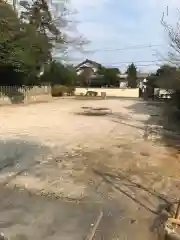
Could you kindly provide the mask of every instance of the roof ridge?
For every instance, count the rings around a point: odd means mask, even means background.
[[[80,67],[82,65],[86,63],[90,63],[96,65],[97,66],[101,66],[101,64],[91,60],[87,59],[86,60],[80,63],[76,66],[75,67],[76,69]]]

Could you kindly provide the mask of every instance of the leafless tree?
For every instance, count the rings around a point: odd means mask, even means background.
[[[174,26],[170,24],[169,25],[167,21],[165,21],[165,14],[164,12],[161,21],[161,23],[165,30],[168,36],[169,40],[170,51],[168,53],[169,58],[167,59],[168,58],[165,59],[169,61],[169,63],[179,68],[180,64],[180,18],[178,18],[176,23],[175,26]],[[167,11],[166,15],[168,16],[168,8],[167,6]],[[180,13],[178,9],[179,14],[180,16]]]

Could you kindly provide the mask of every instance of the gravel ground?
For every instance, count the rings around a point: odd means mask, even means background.
[[[25,234],[29,239],[60,239],[83,239],[102,207],[105,214],[96,235],[95,239],[122,239],[156,239],[149,229],[157,213],[158,205],[167,202],[163,199],[171,199],[178,196],[179,186],[179,156],[175,150],[165,147],[162,143],[149,140],[147,136],[152,135],[149,126],[157,124],[157,117],[150,116],[160,110],[155,106],[148,106],[143,101],[118,99],[104,100],[89,100],[85,101],[70,99],[64,99],[51,102],[25,106],[0,107],[0,163],[1,211],[0,226],[10,236],[19,233]],[[111,113],[103,116],[85,116],[83,107],[109,108]],[[17,217],[22,213],[25,223]],[[29,221],[34,223],[28,225]]]

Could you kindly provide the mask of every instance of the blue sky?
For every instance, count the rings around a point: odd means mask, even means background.
[[[123,72],[129,63],[134,62],[136,63],[140,71],[150,71],[155,70],[157,61],[162,59],[160,53],[167,58],[168,46],[168,38],[160,22],[162,17],[163,11],[166,13],[168,4],[168,17],[165,13],[165,20],[169,23],[175,24],[179,14],[177,9],[180,5],[179,0],[130,0],[71,0],[71,5],[72,9],[76,9],[78,12],[75,17],[79,22],[77,27],[79,32],[87,38],[91,42],[84,48],[92,51],[83,55],[78,53],[74,54],[77,63],[87,58],[99,62],[106,66],[110,66],[119,67]],[[140,45],[146,46],[151,45],[158,45],[158,46],[143,48],[129,49],[118,51],[117,49],[127,48],[130,46],[138,46]],[[111,48],[114,51],[106,51]],[[139,66],[141,65],[151,65],[149,66]]]

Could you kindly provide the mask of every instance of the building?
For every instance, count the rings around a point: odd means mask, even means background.
[[[79,77],[79,82],[77,82],[77,85],[90,85],[93,80],[98,78],[101,76],[98,73],[98,71],[101,66],[101,64],[97,63],[97,62],[86,59],[86,60],[76,66],[75,67],[77,74]]]
[[[137,86],[139,87],[144,81],[145,80],[148,78],[149,74],[150,73],[142,73],[138,72],[137,75]]]
[[[76,69],[77,75],[79,75],[84,74],[84,73],[88,75],[88,77],[93,77],[91,76],[96,75],[98,70],[101,66],[101,64],[95,62],[87,59],[85,61],[79,64],[75,67]]]
[[[126,74],[119,74],[119,87],[122,88],[128,88],[128,83],[127,79],[128,75]]]
[[[77,84],[78,85],[90,85],[94,87],[106,86],[107,83],[104,82],[103,76],[99,74],[99,69],[103,67],[102,65],[94,61],[92,61],[88,59],[86,59],[86,60],[76,66],[76,71],[78,76],[82,77]],[[119,79],[119,84],[116,84],[120,87],[118,88],[128,88],[128,80],[127,82],[128,75],[126,74],[118,74],[117,76]],[[149,75],[148,73],[139,73],[138,71],[137,76],[137,87],[141,87],[140,86],[145,78],[146,79]]]
[[[143,73],[137,72],[137,87],[140,87],[145,79],[150,75],[147,73]],[[128,86],[128,79],[127,81],[128,75],[126,74],[121,74],[119,75],[120,81],[120,88],[127,88]]]
[[[77,85],[87,85],[93,87],[113,87],[118,86],[119,88],[119,80],[117,79],[120,79],[119,69],[117,68],[107,68],[96,62],[88,59],[85,60],[85,61],[79,64],[75,67],[76,69],[77,74],[79,77],[79,84]],[[113,83],[111,82],[112,78],[109,82],[107,78],[108,74],[111,74],[109,75],[110,77],[113,71],[113,75],[115,73],[117,78],[116,83],[111,84]],[[107,71],[106,74],[106,79],[104,78],[104,74],[100,73],[99,69],[103,71],[103,69],[113,70],[112,71]]]

